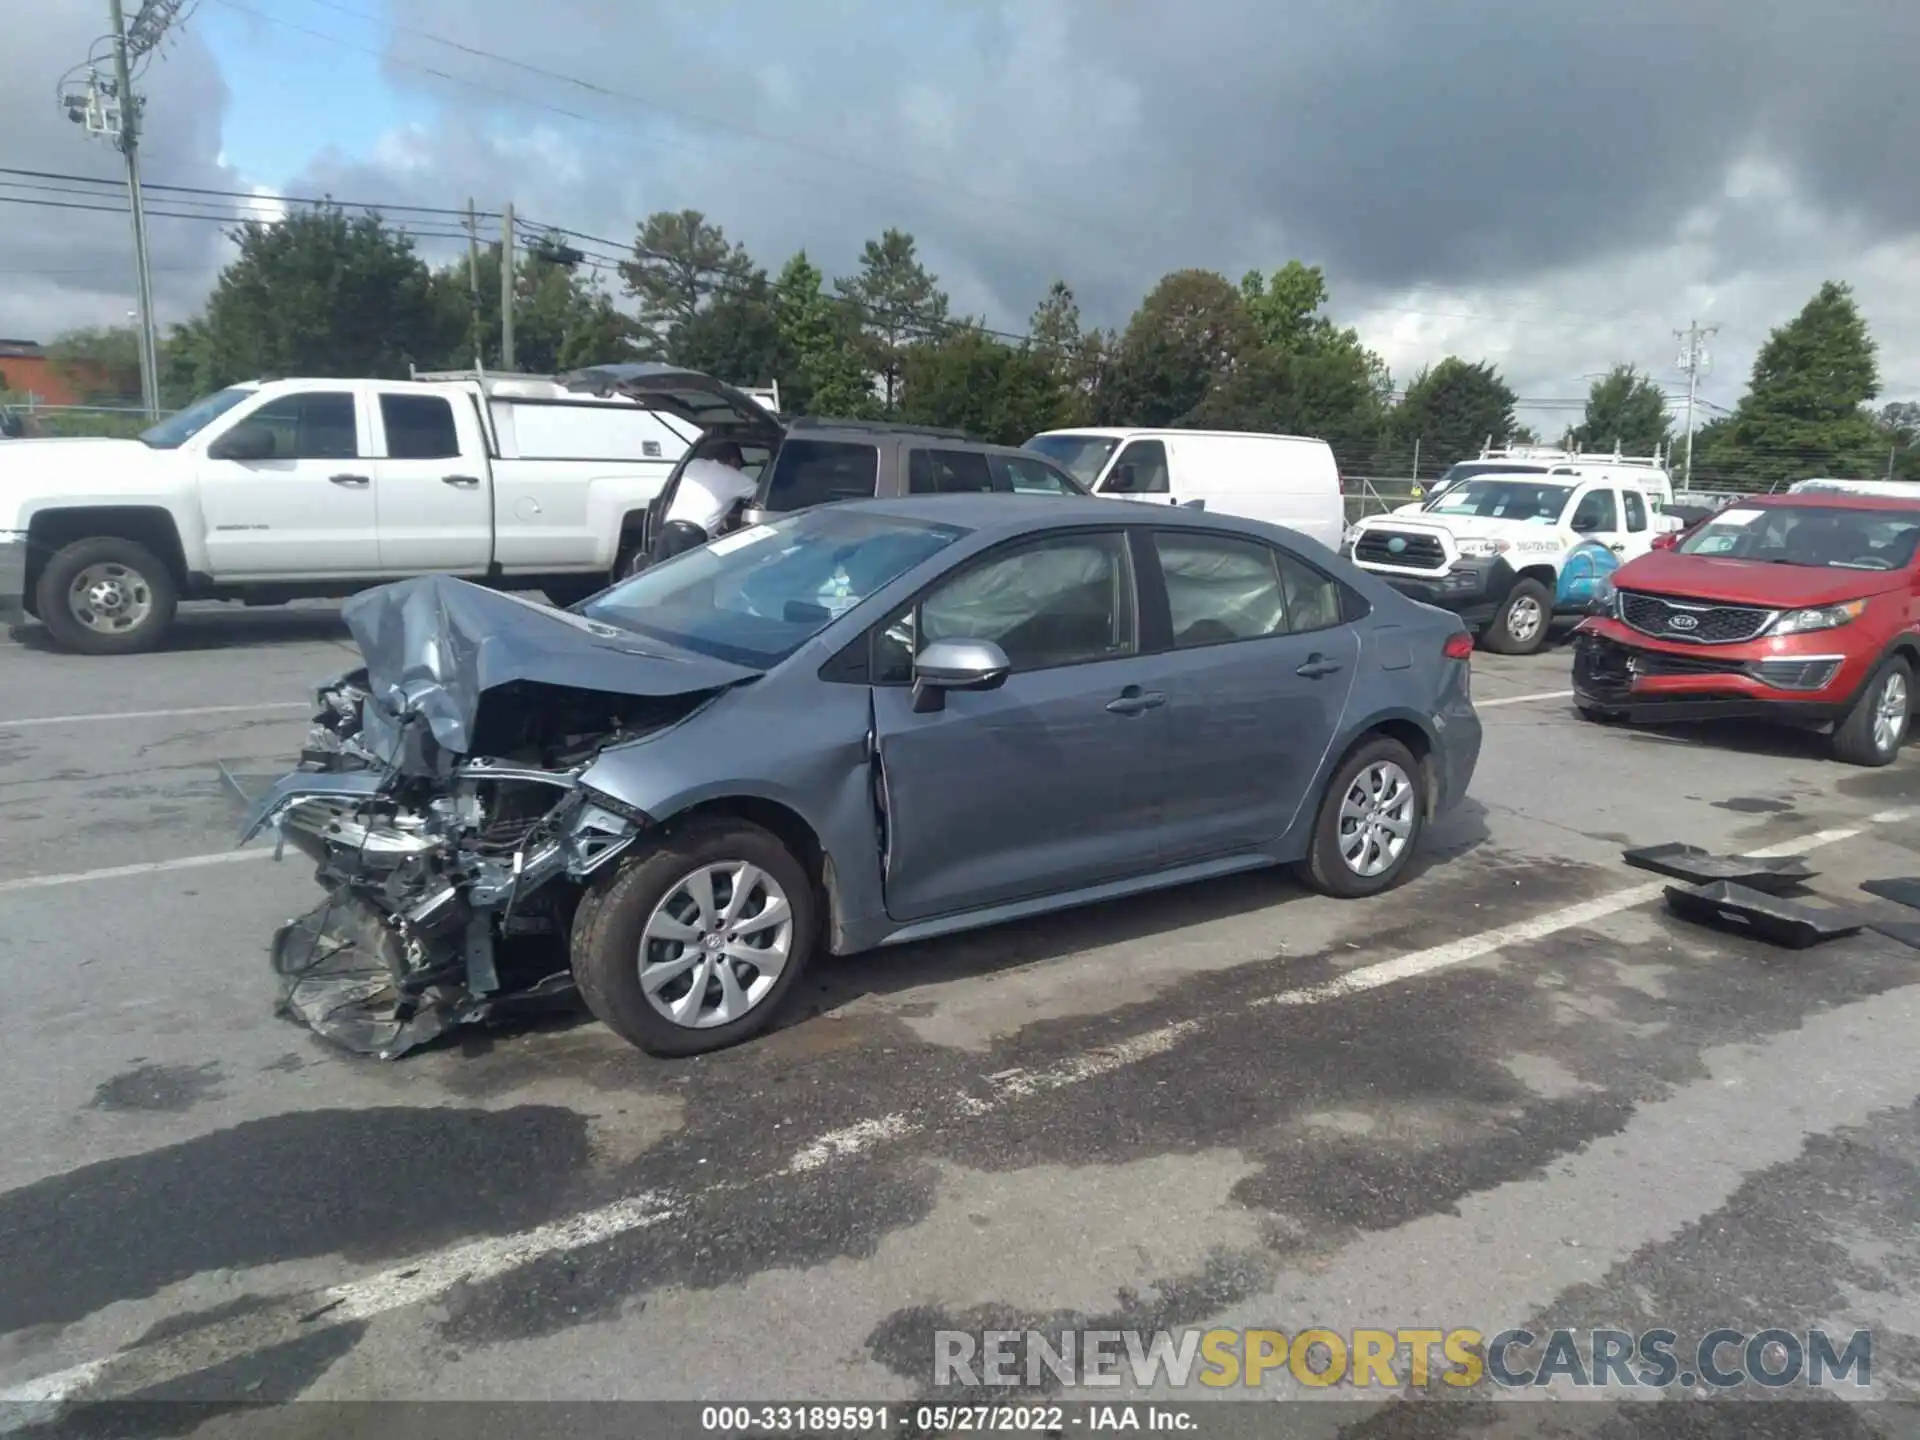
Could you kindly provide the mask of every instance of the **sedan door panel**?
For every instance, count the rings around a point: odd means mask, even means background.
[[[1141,661],[1130,658],[1016,674],[995,691],[950,694],[939,713],[915,714],[910,687],[877,687],[874,692],[875,726],[885,781],[888,840],[886,887],[888,913],[902,922],[978,908],[1149,872],[1158,864],[1158,805],[1163,793],[1157,768],[1166,722],[1165,706],[1125,715],[1107,707],[1141,679]]]

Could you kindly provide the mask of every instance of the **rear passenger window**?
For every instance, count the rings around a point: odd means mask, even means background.
[[[875,446],[853,443],[809,440],[788,440],[779,447],[761,506],[775,512],[793,511],[838,500],[874,497],[876,492],[878,456]]]
[[[1023,456],[997,456],[993,462],[1003,470],[1006,477],[1006,488],[1016,493],[1030,493],[1066,495],[1083,493],[1064,474],[1042,460]]]
[[[458,435],[451,404],[446,398],[434,396],[383,394],[380,398],[380,408],[386,439],[386,457],[397,460],[424,460],[454,458],[460,454]]]
[[[1165,531],[1153,536],[1169,602],[1175,648],[1182,649],[1280,634],[1287,630],[1287,614],[1277,552],[1262,543],[1223,536]]]
[[[1627,490],[1623,494],[1627,531],[1632,532],[1642,532],[1648,528],[1648,516],[1645,502],[1639,491]]]
[[[911,453],[909,463],[909,494],[988,493],[994,488],[985,454],[975,452],[916,449]]]
[[[1282,552],[1275,552],[1286,604],[1289,633],[1304,633],[1333,627],[1344,621],[1342,587],[1335,581],[1293,556]]]

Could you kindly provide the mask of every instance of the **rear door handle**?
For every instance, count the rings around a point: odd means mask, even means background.
[[[448,475],[442,477],[443,483],[453,486],[466,487],[475,487],[480,483],[478,477],[467,475]]]
[[[1306,678],[1319,678],[1339,671],[1342,667],[1340,663],[1316,654],[1309,657],[1309,661],[1296,668],[1296,674]]]
[[[348,474],[337,474],[329,477],[330,482],[345,487],[364,488],[370,485],[370,478],[364,475]]]
[[[1135,715],[1160,706],[1167,701],[1163,692],[1142,692],[1138,687],[1130,686],[1119,697],[1109,702],[1105,708],[1110,712],[1123,715]]]

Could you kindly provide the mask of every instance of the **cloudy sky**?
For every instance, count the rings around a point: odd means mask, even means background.
[[[1731,405],[1760,342],[1828,277],[1853,283],[1880,344],[1885,399],[1920,399],[1920,85],[1920,7],[1911,0],[1292,0],[698,0],[200,0],[143,81],[149,107],[146,171],[152,193],[158,307],[167,321],[192,313],[227,251],[213,216],[256,202],[191,194],[191,189],[453,209],[474,202],[620,243],[654,209],[702,208],[771,267],[802,246],[832,275],[850,270],[862,240],[891,224],[911,231],[960,308],[1017,330],[1052,278],[1072,282],[1091,321],[1118,325],[1159,274],[1185,265],[1239,273],[1300,257],[1328,271],[1336,316],[1357,326],[1401,378],[1447,352],[1495,360],[1530,401],[1579,398],[1593,373],[1628,360],[1678,389],[1673,331],[1693,319],[1718,326],[1703,400]],[[7,202],[0,225],[0,336],[44,339],[71,325],[123,321],[131,307],[130,248],[124,216]],[[0,63],[0,167],[114,178],[118,157],[57,110],[55,86],[104,29],[106,0],[43,0],[13,6]],[[0,173],[0,200],[94,204],[61,181]],[[408,211],[434,253],[447,253],[451,217]],[[1552,433],[1569,417],[1548,404],[1525,417]]]

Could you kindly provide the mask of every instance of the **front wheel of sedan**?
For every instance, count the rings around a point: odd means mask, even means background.
[[[1912,669],[1906,660],[1897,656],[1888,660],[1863,690],[1851,709],[1836,727],[1832,739],[1833,757],[1847,764],[1880,768],[1893,762],[1907,737],[1914,705]]]
[[[1404,744],[1387,736],[1378,736],[1363,743],[1337,768],[1321,802],[1308,855],[1297,867],[1302,881],[1321,893],[1340,898],[1359,898],[1380,893],[1399,883],[1423,835],[1425,820],[1421,766]]]
[[[805,869],[773,834],[746,822],[720,819],[689,823],[644,857],[622,869],[605,891],[583,904],[584,923],[575,926],[572,965],[582,997],[593,1014],[628,1042],[657,1057],[683,1057],[716,1050],[749,1038],[770,1025],[810,959],[818,930],[814,889]]]

